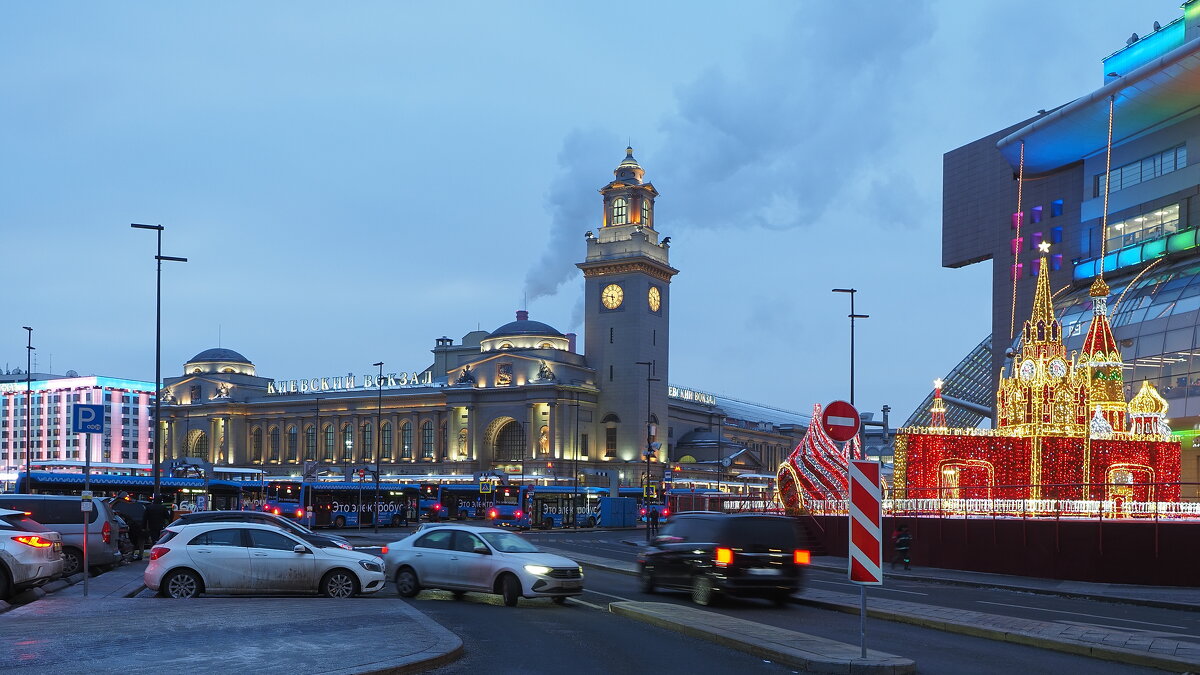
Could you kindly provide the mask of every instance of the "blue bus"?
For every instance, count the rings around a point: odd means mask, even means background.
[[[524,518],[518,520],[521,526],[547,529],[569,527],[595,527],[599,519],[600,498],[608,495],[608,489],[596,487],[569,487],[556,486],[530,488]]]
[[[416,513],[418,486],[393,482],[379,482],[379,501],[375,502],[375,482],[321,481],[305,481],[299,478],[286,478],[267,481],[262,509],[267,512],[296,519],[310,527],[326,527],[341,528],[376,524],[395,527],[404,524]]]
[[[240,481],[234,481],[188,477],[160,476],[160,494],[180,511],[213,510],[241,510],[249,504],[243,491],[248,485]],[[80,495],[84,488],[84,476],[82,472],[64,472],[34,471],[27,477],[24,472],[18,472],[14,490],[18,493],[36,492],[46,494]],[[118,496],[124,492],[132,499],[148,501],[153,497],[154,477],[149,475],[122,475],[103,473],[90,473],[88,486],[96,497]]]
[[[493,504],[493,494],[480,492],[480,483],[447,483],[439,484],[428,483],[419,485],[420,499],[419,507],[421,516],[433,520],[462,520],[483,518],[486,512]]]

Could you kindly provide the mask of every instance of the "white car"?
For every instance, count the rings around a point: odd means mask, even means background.
[[[360,593],[374,593],[385,585],[383,561],[375,556],[351,550],[317,547],[279,528],[262,524],[239,522],[209,522],[167,527],[151,552],[144,578],[146,587],[166,597],[189,598],[205,593],[250,594],[309,593],[319,592],[327,597],[347,598]]]
[[[6,599],[15,593],[26,588],[40,585],[62,575],[63,565],[61,538],[59,533],[50,530],[32,519],[23,511],[0,509],[0,600]]]
[[[583,589],[582,567],[565,557],[541,552],[520,535],[490,527],[449,525],[420,531],[387,546],[385,556],[387,567],[401,597],[413,597],[423,588],[449,589],[457,596],[470,591],[501,594],[507,606],[515,606],[520,598],[549,597],[560,605],[568,597],[581,594]]]

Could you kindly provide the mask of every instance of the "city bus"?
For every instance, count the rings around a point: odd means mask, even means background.
[[[225,510],[240,510],[246,505],[242,482],[217,479],[207,480],[203,478],[162,476],[160,480],[160,495],[180,511]],[[105,473],[90,473],[89,485],[94,497],[118,496],[125,492],[132,499],[148,501],[153,497],[154,480],[152,475],[121,475]],[[82,472],[65,472],[33,471],[28,480],[24,472],[18,472],[15,487],[17,493],[35,492],[46,494],[80,495],[84,488],[84,476]]]
[[[420,514],[430,519],[443,520],[483,519],[485,511],[493,505],[493,494],[480,492],[480,483],[445,483],[441,484],[425,483],[420,485]]]
[[[606,496],[609,492],[606,488],[592,487],[556,487],[538,487],[530,490],[524,518],[518,521],[526,527],[538,527],[545,529],[568,527],[595,527],[599,518],[600,498]]]
[[[379,482],[379,502],[375,502],[376,483],[365,481],[305,481],[299,478],[277,478],[266,481],[262,509],[267,512],[295,519],[310,527],[327,527],[338,528],[380,524],[395,527],[407,522],[409,516],[415,513],[414,508],[418,494],[418,486],[391,482]]]

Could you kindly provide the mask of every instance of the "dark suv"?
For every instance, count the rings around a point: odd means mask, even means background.
[[[169,525],[174,526],[197,523],[222,522],[246,522],[273,525],[303,539],[313,545],[324,548],[340,548],[353,551],[353,546],[343,537],[315,532],[289,519],[272,514],[253,511],[200,511],[184,514]]]
[[[791,517],[757,514],[695,513],[677,513],[638,557],[640,583],[644,592],[651,593],[658,587],[690,590],[694,603],[708,605],[720,596],[768,598],[781,607],[786,605],[791,595],[802,587],[805,569],[810,557],[803,530]]]

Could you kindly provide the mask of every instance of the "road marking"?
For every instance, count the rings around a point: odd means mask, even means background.
[[[908,594],[925,596],[930,595],[927,593],[917,592],[895,589],[884,587],[877,587],[872,590],[875,591],[883,591]]]
[[[610,594],[585,588],[583,592],[597,594],[623,601],[634,602],[634,600],[620,596]]]
[[[1038,611],[1049,612],[1103,619],[1110,621],[1117,621],[1172,628],[1187,630],[1187,627],[1174,625],[1125,619],[1117,617],[1098,615],[1069,611],[1026,606],[1013,604],[985,601],[975,601],[982,604],[986,604],[1033,610]]]
[[[597,610],[603,611],[607,611],[607,608],[572,597],[567,599],[568,602],[580,604]]]

